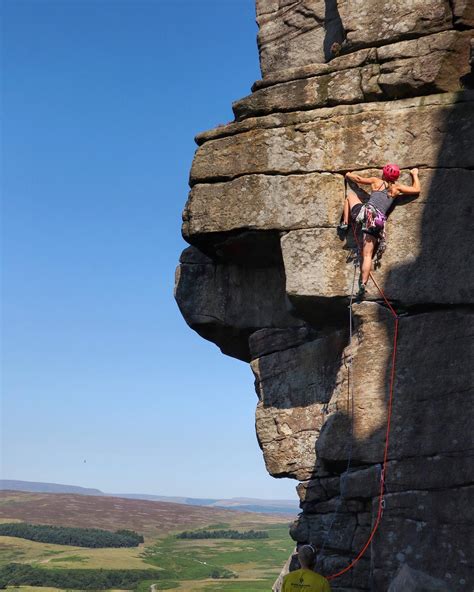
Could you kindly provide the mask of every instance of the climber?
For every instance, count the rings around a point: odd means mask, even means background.
[[[314,549],[311,545],[303,545],[298,550],[298,558],[301,568],[289,573],[284,577],[281,592],[295,592],[303,590],[306,592],[331,592],[331,588],[328,581],[324,577],[312,570],[315,562],[316,556]]]
[[[359,281],[359,291],[356,298],[361,299],[365,296],[366,285],[370,275],[373,257],[376,253],[380,256],[385,247],[385,222],[393,206],[395,198],[401,195],[418,195],[420,191],[420,185],[417,168],[411,169],[412,186],[404,185],[396,182],[400,175],[400,168],[394,164],[386,164],[382,171],[382,179],[375,177],[364,177],[352,172],[346,173],[346,178],[350,181],[371,186],[371,193],[365,205],[353,189],[349,189],[344,205],[342,220],[338,227],[338,232],[343,234],[347,231],[350,219],[361,224],[363,235],[361,275]]]

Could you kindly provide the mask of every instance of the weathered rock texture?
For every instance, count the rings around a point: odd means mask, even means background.
[[[422,572],[412,569],[405,563],[400,569],[396,577],[390,585],[388,592],[450,592],[450,589],[446,583],[440,580],[434,578]]]
[[[342,243],[335,232],[345,195],[344,175],[349,169],[373,175],[389,160],[402,166],[402,181],[409,182],[408,169],[419,166],[422,191],[418,198],[399,198],[387,224],[388,248],[374,276],[400,315],[397,360],[383,519],[369,549],[355,567],[332,582],[333,590],[344,592],[432,589],[468,592],[474,589],[473,546],[474,445],[471,428],[473,379],[474,281],[471,256],[474,185],[473,1],[460,0],[257,0],[258,41],[263,78],[252,85],[252,94],[234,103],[235,122],[200,134],[190,177],[191,189],[183,217],[183,236],[192,246],[183,253],[177,273],[176,296],[185,319],[200,335],[216,343],[225,353],[250,362],[258,395],[256,431],[270,475],[297,479],[302,512],[290,530],[296,544],[311,542],[321,550],[318,569],[328,576],[347,566],[366,543],[376,519],[387,422],[394,319],[372,284],[365,302],[353,305],[353,326],[349,332],[348,302],[357,273],[352,262],[355,242],[351,234]]]

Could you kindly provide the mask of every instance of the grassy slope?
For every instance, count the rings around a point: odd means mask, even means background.
[[[144,553],[150,565],[163,568],[175,575],[173,579],[184,580],[196,580],[206,578],[212,569],[224,568],[237,575],[241,584],[243,580],[256,580],[263,579],[267,582],[273,582],[293,547],[293,542],[289,539],[287,526],[274,525],[266,527],[270,537],[262,540],[213,540],[201,541],[179,540],[171,537],[161,540],[147,548]],[[227,582],[225,586],[229,587],[231,582]],[[213,589],[217,583],[212,583]],[[225,585],[220,581],[219,586]]]
[[[0,565],[14,561],[29,563],[46,568],[122,568],[135,569],[152,567],[165,569],[172,574],[173,581],[161,582],[156,590],[167,589],[185,592],[258,592],[269,589],[294,545],[288,535],[288,517],[228,511],[159,502],[57,494],[24,494],[16,492],[0,496],[0,520],[20,519],[35,523],[44,523],[71,526],[90,526],[115,529],[131,528],[145,534],[145,545],[129,549],[89,549],[33,542],[11,537],[0,537]],[[270,539],[251,540],[177,540],[172,533],[197,528],[226,528],[268,530]],[[208,577],[213,569],[227,569],[239,577],[234,580],[213,580]],[[23,587],[21,592],[48,591],[44,588]],[[140,592],[149,592],[151,581],[140,586]]]
[[[35,542],[13,537],[0,536],[0,566],[12,562],[29,563],[46,567],[59,567],[75,569],[80,568],[92,568],[119,569],[125,567],[131,569],[145,569],[149,567],[140,556],[142,548],[92,549]]]
[[[70,591],[65,591],[57,588],[49,587],[26,586],[22,586],[18,587],[9,587],[8,589],[12,590],[16,590],[20,592],[68,592]],[[108,592],[128,592],[130,591],[118,590],[111,590]]]

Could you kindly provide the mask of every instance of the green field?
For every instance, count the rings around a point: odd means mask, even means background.
[[[140,592],[149,592],[151,585],[155,583],[155,590],[179,590],[183,592],[199,591],[206,592],[257,592],[270,589],[293,547],[293,543],[289,537],[287,524],[265,524],[265,529],[270,537],[266,539],[242,540],[216,539],[196,540],[178,539],[172,534],[160,539],[148,540],[138,548],[104,549],[90,549],[41,543],[10,537],[0,537],[0,566],[13,562],[29,564],[46,570],[69,569],[158,569],[166,575],[164,580],[142,582],[136,590]],[[17,589],[26,592],[40,591],[47,592],[58,589],[23,586]]]
[[[276,578],[294,545],[288,535],[288,528],[280,524],[265,527],[270,538],[259,540],[184,540],[168,537],[148,546],[143,553],[146,562],[173,574],[173,578],[182,581],[194,581],[208,578],[213,571],[228,573],[229,580],[207,583],[203,590],[236,590],[236,578],[242,590],[243,580],[264,581],[267,588]],[[257,589],[253,583],[255,590],[263,589],[260,585]]]
[[[159,502],[61,494],[27,494],[19,492],[4,492],[0,497],[0,520],[78,527],[94,527],[114,530],[127,528],[144,535],[145,542],[137,547],[121,548],[86,548],[31,541],[15,537],[0,536],[0,570],[10,564],[22,564],[41,570],[41,581],[45,587],[25,586],[10,588],[24,592],[65,592],[72,589],[59,582],[75,577],[78,582],[77,570],[81,571],[80,582],[89,581],[96,585],[96,575],[86,570],[118,571],[123,570],[156,570],[156,579],[141,582],[134,588],[138,592],[157,592],[161,590],[173,590],[183,592],[268,592],[295,545],[287,533],[291,517],[243,512]],[[185,531],[225,529],[266,531],[270,537],[261,539],[177,539],[176,534]],[[43,578],[49,574],[55,578]],[[155,577],[153,573],[145,577]],[[27,581],[33,583],[29,575]]]
[[[149,567],[140,556],[144,546],[132,548],[112,548],[92,549],[35,542],[13,537],[0,536],[0,567],[12,562],[25,563],[44,567],[79,568],[90,568],[117,569],[124,567],[131,569],[145,569]]]
[[[56,588],[48,587],[26,586],[22,586],[18,587],[10,587],[7,589],[16,590],[19,592],[64,592],[63,590]],[[107,592],[127,592],[129,591],[117,590],[111,590]]]

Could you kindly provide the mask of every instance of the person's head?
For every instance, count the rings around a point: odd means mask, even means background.
[[[300,564],[302,568],[312,569],[315,563],[316,555],[314,548],[310,545],[304,545],[298,548],[298,559]]]
[[[383,179],[389,182],[396,182],[400,175],[400,169],[398,165],[394,164],[386,164],[383,168],[382,172],[383,176]]]

